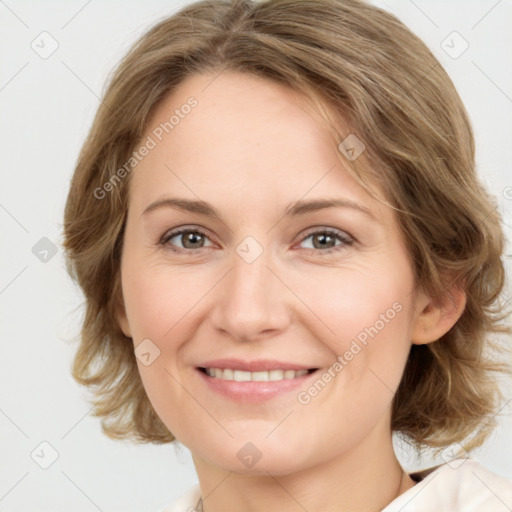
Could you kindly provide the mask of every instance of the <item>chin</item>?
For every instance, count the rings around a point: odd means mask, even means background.
[[[248,440],[238,441],[231,439],[227,444],[204,447],[205,458],[210,464],[238,474],[257,475],[285,475],[293,473],[305,468],[308,464],[304,457],[304,450],[288,445],[287,447],[282,439],[277,443],[271,443],[267,440],[253,442]]]

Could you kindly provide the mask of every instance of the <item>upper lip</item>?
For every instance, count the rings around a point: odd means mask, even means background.
[[[251,372],[277,370],[305,370],[316,369],[316,367],[305,365],[268,359],[262,359],[250,361],[232,358],[226,358],[207,361],[198,366],[201,368],[213,368],[238,370]]]

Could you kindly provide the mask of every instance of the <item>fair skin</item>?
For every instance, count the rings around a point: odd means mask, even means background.
[[[124,306],[119,314],[119,323],[136,347],[147,338],[160,349],[160,355],[148,367],[136,360],[145,389],[157,414],[176,438],[191,450],[207,512],[378,511],[415,484],[398,463],[392,447],[390,423],[392,400],[400,381],[411,345],[433,342],[450,329],[464,310],[464,294],[455,294],[456,300],[437,304],[414,286],[413,270],[392,210],[366,193],[346,172],[320,118],[293,90],[254,76],[225,71],[216,78],[208,73],[187,78],[154,112],[145,137],[193,95],[199,103],[135,168],[130,177],[129,204],[121,266]],[[197,367],[207,359],[231,357],[247,360],[272,359],[318,368],[300,388],[258,403],[242,402],[210,389]],[[307,405],[298,402],[298,393],[308,389],[351,345],[364,328],[372,325],[397,302],[402,308]],[[287,217],[284,209],[295,201],[342,197],[369,209],[373,217],[355,209],[332,207]],[[207,201],[218,211],[220,219],[165,206],[142,214],[149,205],[165,196]],[[248,235],[257,241],[263,252],[249,264],[236,249]],[[252,466],[244,465],[236,453],[249,442],[256,446],[262,458]],[[169,239],[168,233],[182,227],[202,229],[207,236],[178,235]],[[327,228],[355,241],[351,245],[336,236],[324,238]]]

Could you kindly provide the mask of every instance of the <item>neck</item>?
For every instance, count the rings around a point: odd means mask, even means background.
[[[193,457],[200,484],[204,512],[233,512],[242,510],[246,512],[290,512],[300,510],[321,510],[325,512],[378,512],[401,494],[412,487],[415,483],[402,469],[395,455],[390,436],[384,445],[378,435],[365,439],[363,444],[327,461],[323,461],[314,466],[288,474],[275,476],[270,470],[260,474],[240,474],[213,466],[197,455]]]

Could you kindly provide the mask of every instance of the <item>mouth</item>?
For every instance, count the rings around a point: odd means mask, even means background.
[[[309,386],[320,368],[284,369],[280,368],[252,371],[230,368],[221,368],[214,366],[196,367],[196,373],[205,386],[205,392],[232,402],[240,404],[260,404],[273,399],[294,400],[292,390],[297,392],[299,388]]]
[[[210,377],[214,379],[219,379],[227,381],[246,382],[271,382],[295,379],[308,375],[318,370],[318,368],[304,369],[297,370],[289,369],[284,370],[280,369],[276,369],[265,371],[253,371],[253,372],[228,368],[198,367],[198,370]]]

